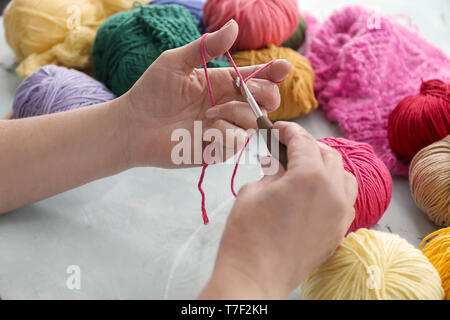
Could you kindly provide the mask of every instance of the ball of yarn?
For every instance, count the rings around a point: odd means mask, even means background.
[[[432,80],[422,83],[419,94],[405,97],[392,112],[389,117],[388,126],[388,135],[391,148],[400,156],[409,160],[413,158],[416,153],[423,148],[435,142],[440,140],[450,134],[450,83],[445,83],[440,80]]]
[[[358,183],[358,195],[355,204],[355,218],[349,230],[349,233],[361,228],[371,228],[378,222],[389,206],[392,194],[392,178],[386,166],[375,154],[372,147],[368,144],[351,141],[343,138],[326,138],[319,141],[337,150],[342,156],[345,170],[354,175]]]
[[[88,68],[91,64],[91,51],[96,31],[101,22],[109,16],[119,11],[130,9],[136,0],[48,0],[44,1],[26,0],[14,0],[9,3],[4,13],[4,25],[6,40],[14,52],[18,61],[17,72],[23,79],[36,71],[39,67],[49,64],[56,64],[81,69]]]
[[[175,4],[183,6],[187,8],[191,14],[192,15],[198,20],[198,28],[200,32],[200,33],[204,33],[205,29],[203,21],[203,8],[205,1],[206,0],[155,0],[151,2],[148,4],[155,5],[160,5]]]
[[[415,201],[419,208],[425,212],[434,223],[441,226],[450,226],[450,136],[447,137],[421,150],[413,159],[410,166],[410,172],[409,176],[411,192]]]
[[[246,50],[259,49],[265,47],[270,44],[280,45],[290,37],[294,32],[298,25],[300,15],[297,0],[235,0],[207,0],[204,7],[204,21],[208,32],[216,31],[231,19],[233,19],[239,24],[239,34],[235,43],[234,48],[238,50]]]
[[[422,249],[422,251],[439,273],[445,293],[445,299],[450,301],[450,228],[446,228],[437,231],[427,236],[422,242],[420,246]],[[423,247],[428,240],[429,242]]]
[[[94,44],[93,54],[94,64],[94,70],[97,78],[109,87],[118,96],[128,91],[147,69],[164,51],[182,46],[195,40],[201,36],[197,28],[197,21],[186,8],[178,5],[150,5],[119,13],[106,20],[99,28]],[[213,61],[207,65],[211,67],[222,66],[228,66],[228,63]]]
[[[60,112],[75,109],[109,101],[115,98],[114,94],[109,91],[103,84],[83,73],[79,71],[53,65],[48,65],[41,68],[23,81],[16,92],[13,104],[13,118],[22,118]]]
[[[298,50],[304,43],[306,41],[307,27],[305,19],[301,17],[297,28],[288,40],[287,40],[281,45],[284,47],[288,47],[294,50]]]
[[[330,260],[318,267],[301,285],[302,299],[316,300],[442,300],[444,296],[444,291],[441,285],[441,280],[437,271],[422,252],[397,235],[373,230],[361,229],[356,232],[350,234],[343,240]]]
[[[281,101],[280,107],[275,111],[269,114],[269,117],[272,121],[293,119],[307,114],[317,107],[317,102],[314,93],[314,72],[308,60],[297,52],[289,48],[277,47],[273,45],[269,45],[267,49],[254,50],[248,51],[243,51],[233,54],[233,58],[238,66],[247,66],[267,63],[275,59],[287,59],[292,65],[292,70],[284,82],[279,85]]]

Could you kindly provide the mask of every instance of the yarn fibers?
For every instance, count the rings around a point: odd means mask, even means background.
[[[445,299],[450,301],[450,228],[446,228],[437,231],[431,234],[424,238],[420,246],[422,251],[436,269],[440,275],[442,283],[445,293]],[[427,241],[429,242],[423,247]]]
[[[297,28],[288,40],[285,41],[282,45],[282,46],[290,48],[294,50],[298,50],[304,43],[306,40],[307,27],[305,19],[302,17],[300,17],[300,21]]]
[[[440,226],[450,226],[450,135],[445,138],[421,150],[413,159],[410,166],[410,172],[409,176],[411,192],[415,201],[419,208],[425,212],[434,223]]]
[[[41,68],[23,81],[17,89],[13,104],[13,118],[22,118],[60,112],[79,108],[105,102],[116,98],[104,85],[83,73],[73,69],[69,69],[53,65],[48,65]]]
[[[209,33],[218,30],[232,18],[239,24],[239,33],[234,46],[235,50],[246,50],[259,49],[268,46],[269,44],[280,45],[290,37],[298,27],[300,16],[297,0],[207,0],[203,9],[205,25]]]
[[[187,8],[191,14],[192,15],[198,20],[198,28],[200,32],[200,33],[204,33],[205,30],[203,20],[203,8],[205,1],[206,0],[154,0],[149,3],[151,5],[160,5],[175,4],[183,6]]]
[[[6,40],[14,52],[19,63],[17,73],[23,78],[30,75],[42,66],[49,64],[53,64],[82,69],[89,68],[91,64],[91,51],[97,28],[104,19],[117,12],[131,8],[135,0],[48,0],[44,1],[26,0],[13,0],[8,5],[4,14],[4,25]]]
[[[420,37],[417,33],[402,26],[381,15],[377,15],[377,22],[373,27],[368,23],[374,15],[373,11],[357,6],[352,6],[335,11],[318,29],[312,40],[307,56],[316,74],[315,89],[319,103],[323,108],[328,120],[338,123],[345,136],[351,140],[370,143],[377,154],[394,174],[408,175],[408,162],[398,158],[390,147],[387,131],[389,115],[399,102],[405,97],[416,93],[422,79],[440,79],[446,82],[450,82],[450,60],[443,52]]]
[[[273,121],[278,120],[290,120],[307,114],[317,108],[317,102],[314,93],[314,81],[315,77],[314,72],[308,60],[297,52],[289,48],[277,47],[273,45],[269,45],[269,47],[265,49],[238,52],[233,55],[233,59],[239,67],[245,66],[262,64],[267,63],[272,60],[281,59],[286,59],[292,64],[292,70],[284,82],[279,84],[279,88],[281,97],[281,105],[277,110],[269,114],[269,118]]]
[[[139,7],[129,11],[119,13],[106,20],[99,28],[94,44],[93,52],[95,73],[98,79],[119,96],[128,91],[147,69],[164,51],[180,47],[197,39],[201,36],[197,28],[197,21],[186,8],[178,5],[151,5]],[[228,64],[213,61],[207,66],[228,66]]]
[[[450,83],[445,83],[440,80],[432,80],[422,83],[419,94],[407,97],[402,100],[393,111],[389,117],[388,126],[388,134],[390,145],[393,151],[407,160],[411,160],[418,151],[431,144],[442,139],[450,134]]]
[[[354,175],[358,183],[358,195],[355,204],[355,219],[350,227],[349,232],[355,231],[361,228],[371,228],[379,221],[387,209],[391,200],[392,190],[392,179],[388,169],[385,165],[375,154],[372,147],[368,144],[351,141],[343,138],[326,138],[319,141],[331,147],[339,152],[342,156],[345,170]]]
[[[302,299],[321,300],[442,300],[444,296],[444,291],[441,285],[441,280],[437,271],[422,252],[397,235],[373,230],[362,229],[350,234],[343,240],[330,260],[318,267],[302,284]]]

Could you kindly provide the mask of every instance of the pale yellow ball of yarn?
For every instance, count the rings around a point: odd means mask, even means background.
[[[302,298],[310,300],[320,299],[339,300],[399,300],[422,299],[433,299],[442,300],[444,296],[444,291],[441,284],[441,280],[437,271],[422,252],[397,235],[373,230],[359,229],[358,231],[350,234],[342,241],[332,258],[315,270],[301,286]]]
[[[440,226],[450,226],[450,136],[425,148],[418,152],[411,162],[409,175],[411,192],[415,201],[421,210],[425,212],[433,222]]]
[[[109,16],[120,11],[131,9],[135,0],[47,0],[43,1],[33,0],[13,0],[8,5],[4,14],[4,25],[6,40],[13,50],[19,63],[17,73],[24,78],[30,75],[42,66],[49,64],[53,64],[82,69],[89,68],[91,64],[91,50],[98,26]]]

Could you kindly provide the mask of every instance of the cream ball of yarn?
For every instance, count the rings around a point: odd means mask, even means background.
[[[301,284],[302,299],[315,300],[420,300],[424,299],[441,300],[445,297],[439,274],[424,254],[398,235],[373,230],[359,229],[358,231],[350,234],[343,240],[330,260],[319,267]]]

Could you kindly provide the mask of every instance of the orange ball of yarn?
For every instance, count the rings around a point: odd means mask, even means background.
[[[297,0],[207,0],[203,9],[203,14],[204,22],[208,32],[212,32],[218,30],[232,18],[239,24],[239,33],[234,48],[238,50],[247,50],[263,48],[270,44],[280,45],[290,37],[294,32],[299,24],[300,16]]]
[[[445,293],[445,299],[450,301],[450,228],[446,228],[437,231],[427,236],[422,242],[420,246],[424,254],[429,260],[439,273]],[[425,247],[422,246],[428,241]]]
[[[292,70],[284,82],[279,84],[279,88],[281,97],[281,105],[277,110],[269,114],[269,118],[273,121],[282,120],[290,120],[307,114],[317,108],[318,104],[314,94],[314,84],[315,74],[308,60],[297,52],[289,48],[281,47],[277,47],[273,45],[269,45],[267,49],[254,50],[248,51],[243,51],[233,54],[233,59],[239,67],[245,66],[263,64],[276,59],[285,59],[292,64]]]

